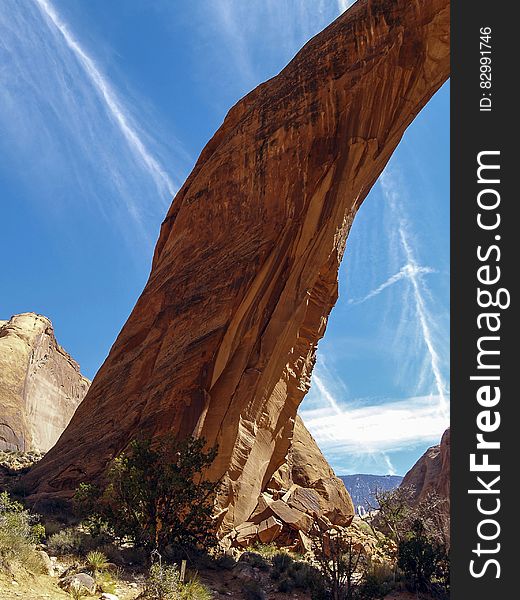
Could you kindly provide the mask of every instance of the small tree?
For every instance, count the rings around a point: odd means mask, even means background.
[[[361,568],[365,566],[365,552],[363,546],[355,541],[346,531],[328,528],[317,518],[312,535],[313,547],[315,558],[320,566],[321,570],[329,585],[332,600],[353,600],[356,588],[356,576]]]
[[[162,552],[168,545],[176,552],[185,552],[192,547],[209,547],[216,543],[214,522],[212,514],[219,483],[203,480],[203,474],[216,457],[216,447],[204,452],[204,440],[191,437],[181,440],[168,436],[152,444],[150,439],[132,441],[128,452],[120,454],[114,461],[108,475],[108,486],[102,491],[91,485],[82,484],[76,494],[76,501],[85,515],[97,523],[106,522],[116,537],[129,539],[137,545],[149,550],[155,548]]]
[[[410,517],[412,513],[412,502],[414,491],[412,487],[399,487],[392,490],[375,490],[374,494],[374,498],[376,502],[376,506],[370,506],[370,511],[373,516],[370,523],[377,535],[377,529],[381,530],[397,544],[405,537],[409,530],[410,521]]]
[[[411,534],[399,544],[398,557],[398,563],[411,587],[415,591],[424,592],[431,591],[434,581],[438,582],[443,589],[448,590],[449,583],[446,579],[446,572],[449,573],[449,564],[447,555],[443,546],[438,544],[429,537],[423,523],[418,519],[413,522]]]

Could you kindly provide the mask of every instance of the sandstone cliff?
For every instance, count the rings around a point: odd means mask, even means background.
[[[404,477],[401,487],[413,487],[413,502],[418,503],[426,497],[429,492],[435,492],[439,497],[448,501],[447,509],[449,508],[450,492],[450,429],[448,428],[442,436],[440,444],[429,448]]]
[[[81,375],[78,365],[56,341],[51,322],[46,317],[32,313],[14,315],[9,321],[0,321],[0,450],[47,451],[53,446],[69,422],[72,415],[88,390],[90,382]]]
[[[163,222],[148,283],[82,404],[58,443],[25,479],[35,498],[69,497],[82,480],[100,480],[109,461],[140,431],[156,436],[168,431],[203,436],[209,444],[219,443],[219,453],[209,476],[222,478],[224,488],[219,503],[223,533],[249,522],[265,508],[263,495],[278,478],[289,489],[302,473],[297,461],[312,471],[318,455],[306,445],[292,444],[297,408],[308,389],[318,340],[323,336],[329,313],[337,298],[337,272],[353,217],[412,120],[449,75],[449,0],[361,0],[305,46],[279,75],[256,88],[236,105],[204,149]],[[332,492],[325,484],[315,487],[323,503]],[[296,463],[284,472],[284,465],[292,456]],[[343,490],[343,501],[352,512],[351,503]]]

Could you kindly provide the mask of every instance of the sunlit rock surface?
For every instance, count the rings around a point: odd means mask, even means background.
[[[35,498],[70,497],[81,481],[100,480],[110,460],[140,433],[156,436],[169,432],[200,435],[220,449],[209,476],[222,479],[223,487],[218,506],[223,534],[248,523],[281,473],[282,487],[311,475],[319,503],[352,513],[352,505],[340,481],[324,476],[313,447],[291,448],[297,409],[308,389],[317,347],[338,294],[337,275],[352,219],[412,120],[449,75],[449,4],[447,0],[361,0],[305,46],[279,75],[259,86],[234,106],[199,158],[194,169],[175,198],[161,228],[149,281],[86,397],[57,445],[25,479]],[[271,520],[262,528],[262,536],[276,535],[277,525]],[[290,475],[283,469],[291,456]]]
[[[69,422],[75,410],[84,397],[90,385],[89,380],[82,376],[78,365],[57,342],[50,319],[34,313],[25,313],[13,316],[9,321],[0,321],[0,450],[12,450],[26,452],[35,450],[45,452],[53,446]]]
[[[447,429],[442,436],[440,444],[429,448],[408,472],[403,479],[401,486],[413,488],[413,499],[414,503],[419,503],[431,492],[436,494],[441,498],[449,502],[450,496],[450,429]]]

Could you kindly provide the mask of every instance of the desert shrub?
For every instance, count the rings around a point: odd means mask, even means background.
[[[279,580],[277,587],[277,590],[282,593],[289,593],[293,591],[294,587],[294,583],[291,578],[285,577]]]
[[[84,592],[85,592],[84,588],[80,586],[72,586],[69,591],[69,593],[70,597],[74,600],[82,600],[85,596]]]
[[[355,596],[356,600],[372,600],[382,598],[396,588],[393,569],[387,564],[371,564],[365,572],[356,592]]]
[[[45,537],[48,538],[55,534],[59,532],[63,529],[63,524],[62,524],[57,521],[50,519],[52,520],[45,520],[44,525],[45,533]]]
[[[273,570],[277,571],[280,573],[282,573],[289,569],[294,562],[293,558],[289,554],[285,552],[279,552],[273,556],[272,559]]]
[[[177,600],[179,591],[180,582],[180,578],[178,570],[176,566],[163,565],[159,562],[156,562],[151,565],[142,596],[148,600]]]
[[[50,553],[59,556],[74,554],[78,554],[84,546],[84,534],[81,532],[73,528],[67,528],[57,532],[49,537],[47,541],[47,547]]]
[[[108,543],[104,544],[101,544],[97,549],[104,554],[109,562],[115,564],[120,565],[125,562],[124,555],[123,553],[125,549],[119,548],[116,544],[112,543]],[[138,561],[132,561],[135,562],[140,562]],[[133,548],[130,550],[134,550]]]
[[[212,600],[212,595],[210,591],[206,586],[202,584],[196,576],[193,576],[188,582],[184,584],[180,584],[178,594],[179,600]]]
[[[311,533],[314,553],[324,580],[325,591],[329,593],[332,600],[353,600],[357,590],[360,576],[366,569],[367,556],[362,545],[354,540],[347,530],[343,531],[328,527],[317,520]]]
[[[284,593],[292,592],[295,588],[311,592],[312,597],[317,600],[326,597],[324,596],[325,586],[325,580],[320,570],[315,566],[305,561],[299,561],[294,559],[286,552],[279,552],[272,557],[272,563],[271,578],[278,581],[277,590]]]
[[[435,584],[440,588],[450,586],[446,575],[449,571],[449,560],[444,547],[429,537],[422,521],[416,520],[412,525],[412,530],[408,537],[399,544],[398,551],[398,566],[403,572],[409,586],[413,591],[426,592],[431,591]]]
[[[107,571],[98,572],[96,576],[96,584],[99,592],[105,593],[116,594],[117,590],[117,578],[115,574]]]
[[[232,556],[228,554],[221,554],[215,558],[214,563],[215,567],[218,569],[230,570],[235,567],[237,563],[236,559]]]
[[[97,578],[96,576],[101,573],[108,570],[109,566],[110,566],[106,556],[103,552],[95,550],[87,553],[86,559],[86,565],[89,570],[93,573],[95,578]]]
[[[279,548],[274,544],[268,544],[256,543],[247,550],[259,554],[265,558],[271,559],[272,557],[280,552]]]
[[[38,522],[39,517],[30,513],[19,502],[12,500],[6,492],[0,492],[0,567],[10,568],[13,563],[19,563],[29,570],[35,572],[40,572],[42,568],[42,563],[33,546],[39,543],[44,534],[44,527]]]
[[[244,562],[262,571],[268,571],[270,567],[270,562],[265,558],[256,552],[252,552],[248,551],[243,553],[239,558],[239,562]]]
[[[248,581],[243,584],[242,588],[242,592],[244,596],[245,600],[266,600],[266,596],[265,593],[258,582],[254,581]]]
[[[212,511],[218,483],[203,480],[203,473],[212,463],[216,455],[216,448],[204,452],[204,440],[191,437],[180,441],[168,435],[152,445],[152,440],[136,440],[131,443],[128,452],[120,454],[114,461],[108,475],[109,485],[102,491],[90,485],[83,484],[78,488],[75,499],[77,506],[83,514],[100,523],[106,523],[114,534],[121,539],[128,539],[138,546],[148,549],[156,548],[162,552],[167,548],[183,552],[190,548],[209,548],[216,544]]]

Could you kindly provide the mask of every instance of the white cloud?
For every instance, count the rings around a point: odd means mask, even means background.
[[[155,182],[160,192],[172,195],[175,190],[175,186],[166,172],[156,159],[152,156],[130,121],[129,116],[113,88],[102,74],[92,58],[86,53],[72,33],[66,23],[62,20],[49,0],[34,0],[46,18],[61,34],[66,44],[76,57],[84,69],[85,73],[100,96],[104,101],[108,110],[117,124],[127,142],[133,151],[142,162]]]
[[[428,267],[422,267],[412,263],[409,263],[402,267],[399,272],[389,278],[383,283],[363,297],[359,299],[351,299],[347,302],[351,304],[360,304],[378,295],[387,288],[401,280],[406,279],[410,280],[418,276],[435,272],[434,270]]]
[[[389,454],[413,449],[419,445],[437,443],[445,429],[449,426],[448,417],[440,409],[440,398],[434,394],[397,399],[368,398],[345,400],[345,394],[334,371],[324,364],[322,355],[319,355],[313,376],[311,390],[300,411],[300,415],[321,449],[338,473],[371,472],[397,474]]]
[[[126,241],[135,260],[146,262],[165,211],[191,160],[171,133],[166,134],[144,98],[132,99],[129,85],[124,98],[72,32],[71,28],[57,12],[50,0],[34,0],[25,2],[0,2],[0,149],[23,190],[24,203],[34,203],[51,220],[67,220],[69,215],[82,215],[86,224],[94,223],[102,214],[104,225]]]
[[[355,0],[337,0],[338,8],[339,12],[342,13],[346,10],[353,4]]]
[[[346,407],[339,413],[327,406],[322,408],[300,411],[301,416],[322,450],[326,451],[340,448],[344,453],[361,454],[384,453],[403,449],[420,443],[439,439],[449,422],[439,409],[439,398],[435,396],[424,396],[395,400],[391,400],[355,407]]]
[[[399,203],[400,196],[399,183],[388,168],[382,174],[379,181],[384,195],[389,204],[394,216],[393,220],[397,225],[399,244],[407,262],[407,266],[405,274],[406,279],[410,282],[415,313],[433,377],[436,394],[441,412],[447,417],[449,413],[448,387],[442,372],[440,356],[434,341],[433,329],[436,325],[434,317],[428,308],[426,298],[431,295],[421,276],[425,269],[418,264],[411,241],[413,237],[410,232],[410,227],[403,213],[402,207]]]

